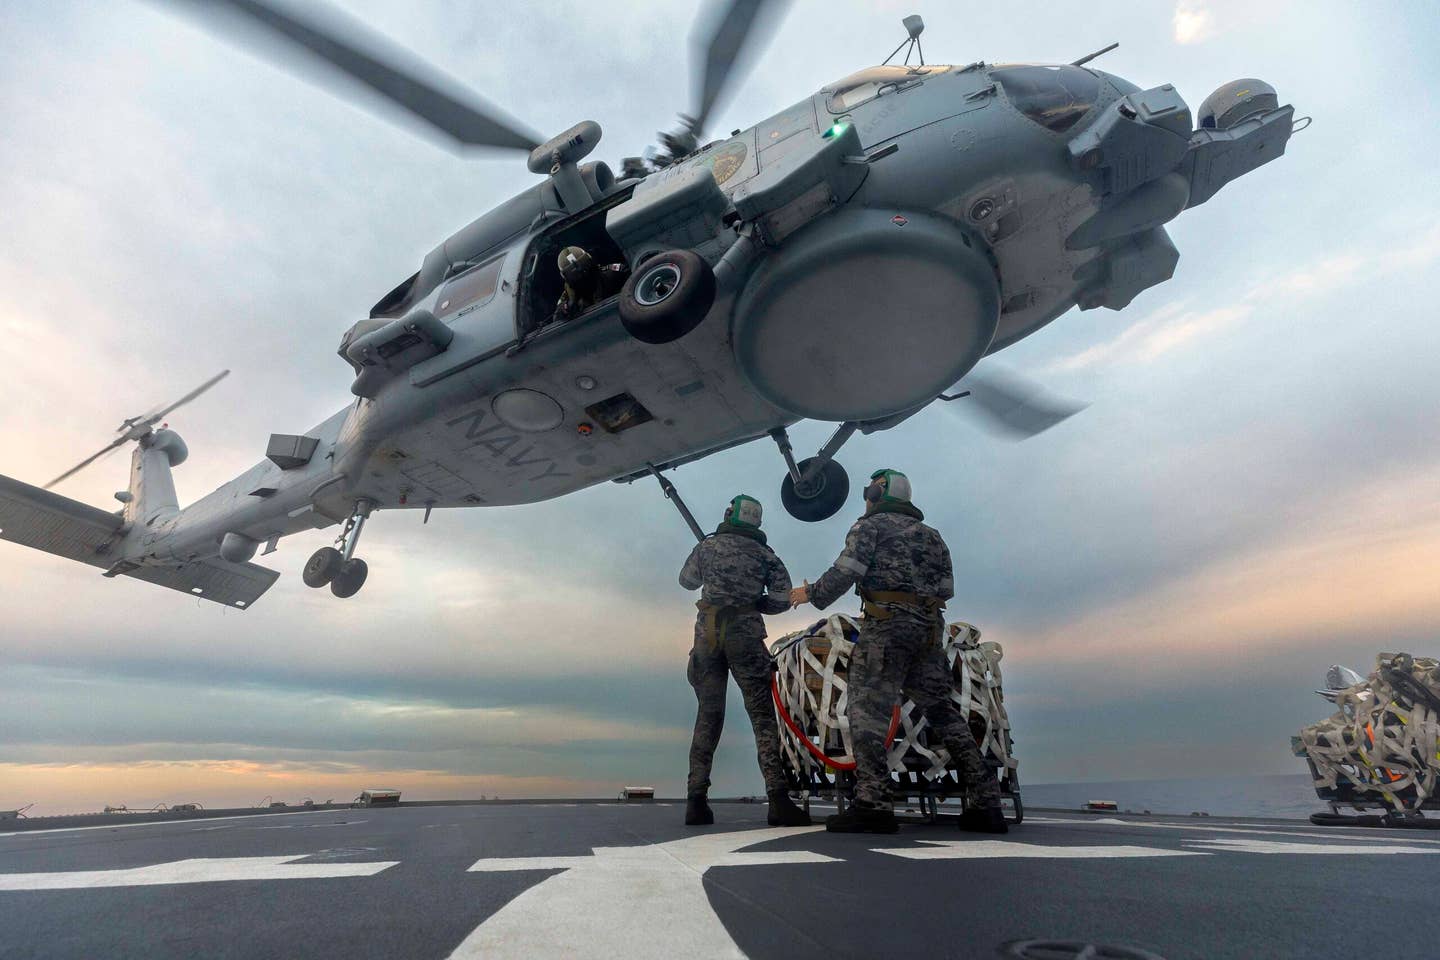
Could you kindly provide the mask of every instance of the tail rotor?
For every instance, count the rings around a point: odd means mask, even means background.
[[[161,423],[173,411],[199,397],[229,374],[229,370],[222,371],[174,402],[148,413],[124,419],[117,429],[118,436],[98,451],[44,485],[44,489],[50,489],[128,442],[138,442],[151,433],[155,425]]]

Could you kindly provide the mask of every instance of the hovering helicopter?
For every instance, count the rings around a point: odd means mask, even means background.
[[[589,157],[601,140],[600,125],[587,120],[543,143],[475,97],[439,85],[329,21],[263,0],[190,0],[182,5],[239,18],[287,54],[324,62],[462,146],[525,151],[539,181],[446,239],[344,334],[338,352],[353,374],[351,404],[302,435],[271,435],[265,460],[182,511],[170,476],[188,448],[162,421],[174,407],[126,421],[108,449],[136,442],[123,509],[114,514],[0,476],[0,537],[224,604],[250,607],[279,575],[250,561],[290,533],[342,524],[335,546],[319,549],[304,566],[304,583],[349,598],[363,586],[368,568],[355,552],[366,518],[377,511],[521,504],[554,498],[603,482],[655,477],[698,538],[703,534],[663,472],[749,441],[772,438],[785,464],[781,501],[794,518],[821,521],[842,508],[850,482],[835,456],[850,436],[892,428],[936,400],[958,399],[951,385],[973,386],[974,405],[1020,432],[1038,432],[1074,410],[1035,403],[969,371],[984,357],[1024,338],[1071,309],[1124,308],[1140,291],[1170,279],[1179,256],[1162,225],[1234,179],[1281,155],[1297,122],[1269,85],[1251,78],[1224,84],[1202,103],[1195,130],[1190,109],[1170,84],[1146,90],[1086,65],[1114,45],[1068,64],[926,64],[920,16],[905,17],[906,38],[882,65],[861,69],[754,126],[702,144],[704,128],[741,52],[752,40],[765,0],[728,0],[702,43],[699,105],[646,156],[626,159],[621,176]],[[563,319],[555,309],[565,287],[556,255],[572,247],[628,276],[619,292]],[[785,428],[804,418],[838,424],[817,454],[797,461]]]

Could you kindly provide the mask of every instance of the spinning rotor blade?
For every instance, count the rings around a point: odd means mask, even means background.
[[[99,451],[81,462],[45,485],[43,489],[49,489],[78,472],[98,459],[129,441],[137,440],[149,433],[152,426],[162,421],[169,413],[194,400],[227,376],[230,372],[227,368],[211,378],[176,401],[155,412],[125,421],[119,429],[121,435]]]
[[[164,419],[166,415],[183,405],[190,402],[198,397],[228,375],[230,372],[227,368],[178,400],[157,412],[146,417],[145,420],[152,424]]]
[[[699,46],[703,46],[702,75],[700,94],[695,112],[689,124],[691,130],[697,137],[708,121],[709,114],[723,91],[733,69],[752,39],[752,31],[762,10],[767,7],[777,10],[785,5],[788,0],[730,0],[717,14],[713,31]]]
[[[167,0],[173,5],[193,7],[204,12],[229,11],[243,16],[270,37],[281,39],[294,46],[271,59],[291,61],[297,49],[362,83],[393,104],[424,121],[459,145],[531,150],[540,143],[537,137],[510,121],[476,95],[456,87],[449,93],[399,63],[400,53],[378,53],[379,42],[365,36],[358,24],[344,23],[332,14],[325,23],[313,12],[303,19],[266,0]]]
[[[99,451],[44,485],[43,489],[49,490],[56,485],[107,454],[113,451],[128,441],[130,437],[126,435],[114,440]]]
[[[1012,373],[998,373],[992,370],[988,373],[970,372],[959,385],[968,390],[973,406],[967,408],[981,413],[983,422],[996,431],[1016,439],[1024,439],[1038,434],[1078,413],[1088,405],[1054,395]]]

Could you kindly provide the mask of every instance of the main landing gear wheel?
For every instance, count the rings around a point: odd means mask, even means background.
[[[330,583],[330,588],[333,595],[340,598],[348,598],[358,592],[365,582],[368,572],[368,567],[364,560],[353,557],[350,561],[345,561]]]
[[[308,559],[302,574],[303,583],[312,588],[320,588],[331,582],[344,564],[344,558],[340,551],[332,547],[321,547]]]
[[[715,299],[716,281],[710,265],[700,256],[689,250],[674,250],[657,254],[644,261],[626,281],[619,298],[619,311],[624,328],[636,339],[648,344],[664,344],[678,339],[696,327],[708,313]]]
[[[781,488],[782,503],[789,514],[796,519],[807,522],[819,522],[834,516],[843,506],[849,494],[849,478],[843,467],[832,459],[825,461],[814,478],[798,486],[791,475],[787,474]],[[818,458],[812,457],[800,462],[798,467],[803,477]]]
[[[356,500],[354,510],[335,542],[337,546],[320,548],[308,559],[302,574],[303,581],[308,587],[319,588],[329,584],[331,591],[336,597],[347,598],[356,594],[365,583],[368,572],[367,564],[353,554],[366,520],[375,507],[374,501],[366,499]]]

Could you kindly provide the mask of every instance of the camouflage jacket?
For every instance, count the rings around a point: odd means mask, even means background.
[[[763,614],[777,614],[789,609],[790,574],[784,564],[763,541],[739,533],[718,531],[696,545],[685,562],[679,576],[679,584],[689,590],[702,588],[701,601],[721,606],[754,605]]]
[[[879,511],[865,515],[854,523],[847,535],[844,549],[834,563],[810,589],[809,599],[817,609],[825,609],[854,585],[869,591],[894,591],[947,600],[954,595],[951,557],[943,539],[937,531],[923,523],[918,510],[912,513]],[[917,607],[914,612],[929,613]]]

